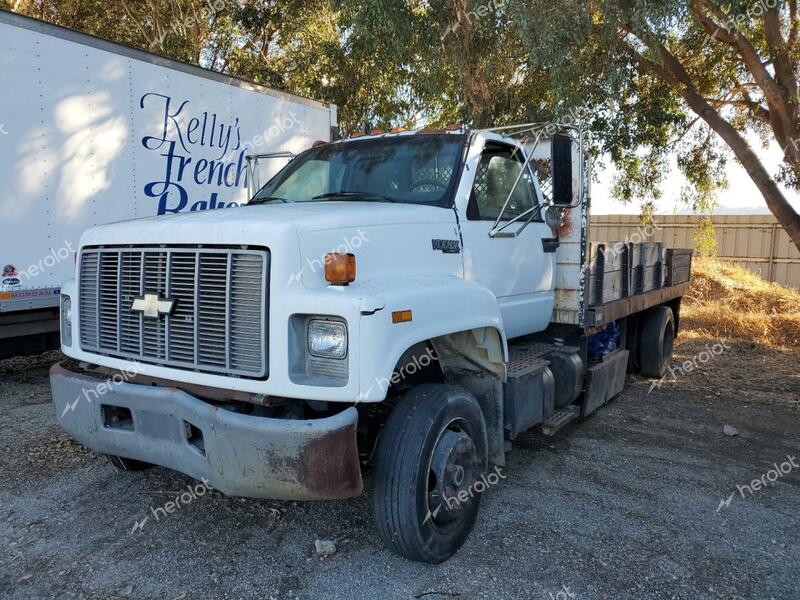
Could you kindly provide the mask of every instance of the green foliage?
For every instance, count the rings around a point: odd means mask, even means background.
[[[696,213],[708,213],[714,210],[718,205],[716,194],[717,189],[728,185],[725,167],[727,163],[727,154],[711,131],[707,127],[697,126],[694,130],[693,140],[684,142],[680,147],[680,151],[677,155],[677,164],[689,183],[681,192],[682,201]]]
[[[694,232],[695,254],[704,257],[717,257],[717,243],[715,231],[713,226],[713,222],[710,216],[704,215],[700,220]]]
[[[639,217],[640,224],[644,226],[655,225],[655,212],[656,206],[654,202],[643,202],[641,206]]]
[[[704,97],[720,100],[715,106],[742,132],[754,132],[767,141],[773,135],[753,107],[728,100],[732,89],[748,80],[740,59],[709,37],[690,13],[688,2],[629,0],[600,1],[570,0],[554,4],[548,0],[442,0],[398,2],[340,0],[349,30],[361,43],[381,57],[382,64],[407,66],[404,91],[409,101],[404,120],[443,124],[452,118],[476,127],[548,119],[569,115],[581,108],[595,157],[608,155],[619,171],[611,192],[622,201],[652,202],[662,197],[667,173],[676,166],[689,184],[680,193],[681,201],[696,211],[711,211],[716,205],[716,191],[726,186],[725,167],[730,152],[687,105],[678,88],[642,68],[622,32],[628,26],[645,32],[667,46],[684,64]],[[754,2],[729,5],[729,11],[748,11]],[[760,27],[751,19],[742,26],[752,33]],[[637,47],[646,57],[654,58],[645,43]]]
[[[771,49],[759,11],[764,0],[561,0],[305,0],[0,0],[1,5],[36,17],[302,95],[337,104],[343,131],[372,127],[443,125],[454,120],[476,127],[560,118],[579,121],[587,130],[594,157],[608,156],[619,171],[612,192],[622,200],[650,203],[664,195],[665,174],[675,164],[690,185],[681,191],[682,201],[695,210],[708,213],[716,204],[716,190],[726,185],[725,166],[729,153],[699,114],[687,104],[684,88],[647,65],[661,65],[660,47],[676,58],[695,91],[740,134],[756,134],[764,144],[776,138],[773,125],[765,116],[765,98],[739,54],[704,29],[697,17],[697,6],[723,11],[724,25],[753,41],[756,51],[767,57]],[[796,74],[800,58],[800,46],[787,30],[799,28],[787,20],[793,0],[775,0],[790,47],[784,49]],[[776,177],[796,190],[800,184],[800,162],[786,162]],[[797,91],[787,102],[797,116]]]
[[[764,99],[740,55],[705,32],[687,1],[603,0],[567,0],[555,6],[548,0],[519,0],[512,8],[528,34],[530,59],[548,74],[547,85],[557,97],[573,103],[588,98],[596,115],[592,125],[603,152],[608,152],[621,173],[613,191],[623,200],[642,197],[648,191],[657,199],[669,156],[677,156],[677,165],[691,186],[681,194],[685,203],[697,211],[714,207],[716,190],[727,185],[724,166],[729,153],[684,101],[681,86],[672,84],[642,66],[639,56],[658,65],[662,58],[654,48],[665,47],[678,61],[701,96],[741,133],[756,133],[765,143],[775,135],[763,117]],[[763,0],[711,3],[729,15],[722,23],[730,23],[767,56],[768,50],[764,32]],[[784,165],[782,181],[797,189],[797,166]],[[776,1],[779,11],[787,30],[790,25],[787,2]],[[790,51],[796,62],[800,57],[800,49],[796,44]],[[630,156],[632,148],[639,148],[635,156]]]

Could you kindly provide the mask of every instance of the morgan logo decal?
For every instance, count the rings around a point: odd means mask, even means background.
[[[143,297],[135,298],[132,303],[130,311],[142,313],[145,318],[157,319],[161,316],[171,314],[175,305],[175,300],[164,298],[160,298],[158,294],[146,293]]]

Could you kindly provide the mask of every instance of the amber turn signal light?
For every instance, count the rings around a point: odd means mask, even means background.
[[[336,285],[346,285],[355,280],[356,276],[356,264],[355,255],[351,253],[334,252],[326,254],[324,259],[325,267],[325,279],[330,283]]]
[[[400,311],[396,311],[392,312],[392,322],[395,324],[401,323],[408,322],[412,321],[413,317],[411,310],[404,310]]]

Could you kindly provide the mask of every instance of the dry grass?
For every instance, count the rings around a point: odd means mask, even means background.
[[[769,283],[754,273],[741,266],[717,260],[696,258],[693,262],[692,282],[689,293],[684,299],[681,310],[682,334],[688,337],[721,337],[747,340],[777,349],[792,350],[800,349],[800,292],[774,283]]]

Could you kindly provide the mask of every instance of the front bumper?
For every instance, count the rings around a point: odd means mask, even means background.
[[[357,411],[351,407],[331,417],[308,420],[286,420],[240,414],[209,404],[181,390],[111,381],[67,370],[62,364],[51,367],[50,378],[57,419],[67,433],[96,452],[117,455],[163,466],[209,482],[212,487],[228,495],[261,498],[306,500],[339,499],[358,496],[363,488],[356,442]],[[130,410],[130,419],[110,419],[109,415],[128,414],[124,409]]]

